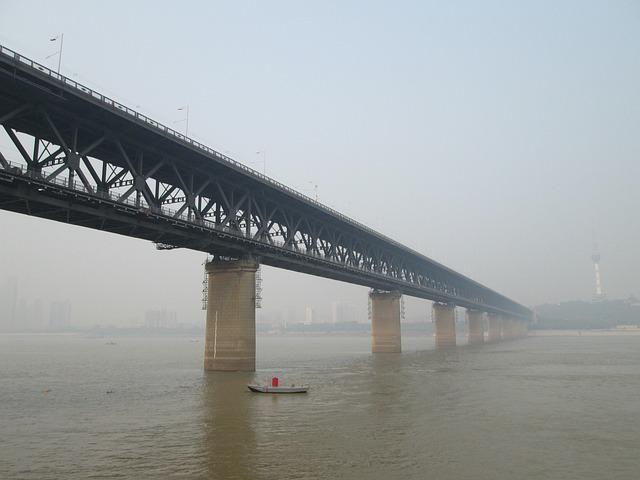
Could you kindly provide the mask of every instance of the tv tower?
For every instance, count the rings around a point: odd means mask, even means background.
[[[601,257],[596,243],[594,241],[594,252],[591,257],[594,265],[595,281],[595,291],[593,297],[593,302],[597,302],[605,300],[605,294],[603,293],[601,279],[599,262]]]

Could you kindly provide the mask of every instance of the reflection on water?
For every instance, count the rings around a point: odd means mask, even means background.
[[[206,372],[203,377],[202,400],[202,425],[206,456],[206,470],[210,479],[242,479],[251,478],[255,469],[252,464],[253,455],[256,450],[256,439],[254,427],[254,413],[249,391],[245,386],[253,380],[254,374],[221,372]]]
[[[66,336],[0,336],[0,478],[28,479],[105,477],[112,478],[291,479],[295,478],[438,479],[635,479],[639,470],[640,419],[637,400],[640,395],[640,337],[578,337],[534,338],[501,344],[434,350],[432,338],[412,337],[403,339],[404,354],[370,355],[367,337],[258,338],[258,372],[251,374],[202,372],[202,345],[183,338],[121,338],[115,346],[105,346],[102,340]],[[252,381],[261,381],[276,373],[286,383],[311,383],[310,394],[277,396],[251,393],[245,386]]]

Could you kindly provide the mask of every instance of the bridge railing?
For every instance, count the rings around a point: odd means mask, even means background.
[[[403,277],[391,277],[385,273],[372,270],[362,265],[347,264],[336,260],[322,252],[307,248],[304,244],[292,243],[270,237],[267,241],[263,238],[255,238],[251,233],[247,234],[246,230],[221,226],[209,220],[197,218],[184,213],[180,213],[165,206],[149,206],[142,196],[139,200],[128,197],[123,197],[119,192],[90,189],[81,182],[62,174],[52,178],[48,178],[40,172],[29,170],[26,165],[5,159],[7,166],[0,165],[0,171],[6,171],[14,177],[25,177],[44,188],[37,186],[37,190],[42,190],[48,185],[55,186],[65,190],[83,194],[99,200],[104,200],[115,205],[125,205],[140,214],[162,219],[171,222],[179,222],[191,226],[195,226],[210,232],[221,232],[232,237],[241,238],[265,245],[270,248],[282,249],[297,254],[318,259],[325,263],[338,266],[343,269],[349,270],[353,272],[365,272],[386,281],[392,279],[398,282],[404,283],[411,287],[425,288],[442,295],[456,295],[448,289],[432,288],[428,285],[418,284]],[[458,297],[462,300],[483,303],[479,299]]]
[[[194,218],[184,213],[177,215],[175,210],[165,206],[158,207],[148,205],[142,197],[139,202],[130,197],[122,198],[120,194],[109,190],[105,191],[90,190],[82,183],[74,179],[70,181],[68,176],[60,175],[49,179],[44,175],[28,169],[24,164],[14,162],[7,159],[8,168],[4,168],[0,164],[0,171],[4,170],[14,175],[18,175],[31,179],[40,183],[52,185],[109,201],[114,203],[128,206],[143,214],[159,215],[170,221],[178,221],[203,228],[210,231],[222,232],[226,234],[259,242],[271,247],[289,250],[299,254],[312,257],[345,268],[356,271],[361,271],[376,275],[382,278],[388,278],[382,273],[373,272],[361,266],[348,265],[338,261],[322,252],[315,251],[299,245],[288,244],[283,240],[271,238],[267,241],[255,238],[251,235],[247,235],[245,231],[231,228],[226,226],[222,227],[210,220]]]
[[[106,191],[89,190],[83,183],[74,179],[70,181],[68,176],[62,175],[48,179],[46,176],[30,170],[23,164],[7,160],[8,168],[4,169],[10,173],[29,178],[36,181],[83,193],[119,204],[124,204],[137,210],[141,213],[150,213],[162,216],[169,220],[177,220],[208,229],[221,232],[239,237],[255,240],[252,235],[247,235],[245,231],[231,228],[226,226],[222,227],[210,220],[197,218],[184,213],[176,215],[177,211],[165,206],[151,206],[142,198],[138,201],[130,197],[122,198],[120,194],[110,190]],[[312,256],[339,265],[344,265],[321,253],[307,249],[306,246],[295,248],[292,245],[291,249],[305,255]],[[285,241],[273,238],[268,242],[269,246],[285,248]],[[349,268],[357,268],[350,264]],[[3,170],[1,165],[0,170]],[[359,267],[360,270],[365,270]]]
[[[78,92],[100,102],[105,106],[120,113],[124,113],[134,118],[137,122],[156,129],[205,153],[210,155],[270,184],[316,206],[332,215],[403,249],[408,250],[405,246],[365,225],[308,196],[241,163],[222,153],[138,112],[67,77],[4,46],[0,45],[0,54],[50,77],[74,89]]]

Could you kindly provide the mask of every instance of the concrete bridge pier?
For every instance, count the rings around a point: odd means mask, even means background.
[[[435,343],[436,347],[441,347],[456,346],[455,312],[455,305],[451,304],[433,303],[435,333]]]
[[[372,353],[401,353],[401,348],[400,301],[401,295],[398,291],[386,292],[372,290],[369,294],[371,305],[372,333]]]
[[[519,318],[510,317],[506,319],[505,318],[504,337],[506,339],[514,339],[521,338],[526,336],[527,327],[525,322]]]
[[[512,339],[516,339],[520,337],[521,336],[520,331],[520,326],[521,322],[517,319],[515,318],[511,318],[511,337]]]
[[[503,318],[502,316],[502,340],[509,340],[513,338],[513,334],[512,327],[513,320],[509,317],[504,316]]]
[[[467,312],[468,340],[468,344],[474,345],[475,344],[484,344],[484,315],[482,311],[468,309]]]
[[[511,337],[512,339],[516,339],[520,337],[520,332],[519,327],[521,322],[518,320],[512,317],[511,322]]]
[[[502,328],[501,323],[501,317],[497,314],[493,313],[489,313],[487,317],[487,341],[490,343],[499,342],[501,339],[501,332]]]
[[[515,322],[516,328],[516,337],[519,338],[523,338],[527,336],[527,330],[528,330],[526,322],[522,320],[518,320]]]
[[[244,258],[239,260],[225,261],[214,261],[207,263],[205,267],[208,275],[208,293],[205,338],[205,347],[204,366],[205,370],[222,371],[255,371],[255,354],[256,346],[255,323],[255,273],[259,265],[255,259]]]

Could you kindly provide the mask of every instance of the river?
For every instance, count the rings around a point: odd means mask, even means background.
[[[202,371],[203,339],[180,337],[122,337],[110,344],[103,338],[87,338],[81,335],[0,335],[0,479],[162,478],[231,479],[527,479],[640,479],[640,336],[540,337],[476,347],[466,346],[440,351],[434,349],[432,337],[403,337],[403,353],[371,355],[368,336],[259,336],[256,374],[206,373]],[[249,393],[245,385],[256,378],[261,381],[275,373],[286,383],[308,382],[312,387],[308,395],[272,396]]]

